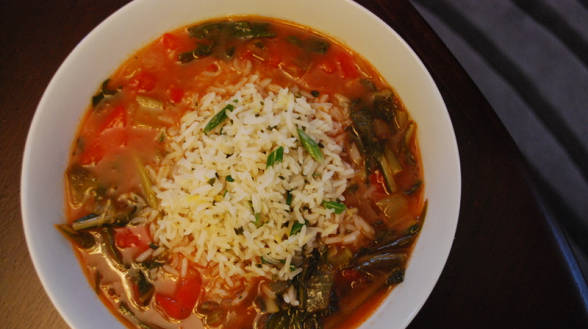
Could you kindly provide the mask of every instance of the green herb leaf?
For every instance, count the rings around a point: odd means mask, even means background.
[[[299,138],[303,146],[311,156],[314,159],[318,162],[322,161],[324,158],[323,154],[318,145],[313,139],[300,128],[297,129]]]
[[[234,182],[234,180],[231,175],[227,175],[225,179],[226,179],[227,182]]]
[[[328,209],[333,209],[336,214],[339,214],[343,212],[346,208],[345,204],[342,203],[337,201],[323,201],[322,206]]]
[[[292,206],[291,205],[293,199],[293,196],[290,191],[287,191],[286,194],[286,203],[288,206]]]
[[[214,183],[216,179],[217,178],[212,177],[214,178],[210,178],[208,181],[208,184],[212,185],[210,186],[214,185]]]
[[[218,126],[224,121],[227,119],[226,111],[228,110],[233,112],[234,108],[235,107],[231,104],[227,104],[225,107],[214,116],[213,116],[204,128],[204,133],[206,134],[208,133]]]

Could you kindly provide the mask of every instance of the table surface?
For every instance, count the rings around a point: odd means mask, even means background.
[[[452,250],[444,270],[430,297],[412,322],[409,328],[492,328],[497,327],[520,328],[588,328],[588,317],[563,256],[528,184],[526,166],[512,140],[485,99],[445,46],[407,1],[364,0],[359,2],[384,20],[404,38],[420,57],[432,75],[445,101],[456,132],[461,160],[462,176],[462,198],[458,228]],[[22,229],[19,199],[20,168],[26,135],[37,104],[46,86],[59,65],[82,38],[106,17],[128,1],[57,0],[53,1],[0,1],[0,127],[0,169],[0,292],[0,310],[5,328],[68,328],[45,294],[30,260]]]

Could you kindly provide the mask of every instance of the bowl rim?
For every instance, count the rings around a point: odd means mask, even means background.
[[[123,6],[111,14],[91,30],[74,48],[67,56],[56,71],[46,88],[36,108],[27,136],[22,161],[20,187],[21,213],[26,244],[37,275],[45,291],[57,310],[68,325],[73,328],[78,328],[78,322],[66,310],[67,308],[56,294],[55,288],[48,280],[46,269],[42,266],[36,249],[37,244],[32,239],[33,226],[31,220],[29,196],[32,190],[30,173],[32,165],[32,145],[35,139],[35,134],[43,123],[40,114],[45,109],[53,91],[59,83],[62,76],[66,74],[66,69],[73,58],[77,57],[83,47],[97,37],[100,33],[104,33],[104,28],[136,8],[152,0],[135,0]],[[352,0],[342,0],[345,4],[353,7],[363,15],[367,15],[379,25],[393,35],[410,55],[415,58],[420,69],[433,88],[432,93],[438,100],[442,112],[441,116],[449,123],[451,140],[448,146],[450,155],[452,159],[458,180],[455,191],[457,199],[452,210],[455,214],[455,218],[449,221],[447,230],[450,234],[450,238],[446,240],[439,246],[438,255],[441,266],[434,269],[424,296],[420,296],[418,302],[413,304],[415,309],[403,319],[401,326],[406,328],[420,310],[432,292],[446,264],[455,236],[459,214],[461,195],[461,172],[457,142],[451,121],[444,101],[435,82],[419,57],[403,38],[392,28],[375,14]],[[365,328],[373,321],[376,314],[383,309],[384,302],[389,299],[389,295],[368,318],[363,321],[359,328]],[[420,236],[414,245],[419,245]]]

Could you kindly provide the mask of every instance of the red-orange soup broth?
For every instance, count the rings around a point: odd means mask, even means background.
[[[426,209],[422,168],[416,136],[416,126],[398,96],[371,65],[352,50],[333,39],[310,28],[274,19],[251,16],[233,17],[199,23],[167,32],[134,54],[108,77],[92,98],[74,141],[65,180],[67,223],[57,226],[72,243],[90,284],[107,307],[129,328],[354,328],[367,318],[394,286],[402,282],[410,253],[423,222]],[[268,207],[249,200],[251,223],[233,227],[235,240],[275,225],[286,233],[274,239],[277,244],[313,230],[320,232],[285,259],[260,255],[227,265],[221,260],[201,261],[197,251],[211,245],[198,240],[196,235],[187,235],[173,248],[167,246],[160,232],[167,215],[171,216],[162,195],[162,168],[174,150],[174,141],[186,132],[185,117],[191,113],[203,116],[198,138],[220,138],[229,133],[241,104],[233,94],[222,90],[237,90],[241,96],[245,80],[252,82],[263,97],[288,96],[294,103],[322,109],[310,118],[325,117],[337,126],[320,140],[304,124],[288,137],[295,146],[274,145],[262,154],[264,161],[252,174],[255,179],[269,170],[286,170],[279,180],[304,180],[303,187],[321,180],[320,163],[329,161],[330,145],[335,145],[342,166],[350,173],[338,198],[323,198],[316,205],[300,204],[306,190],[284,189],[279,197],[285,210],[277,225],[272,212],[256,211]],[[211,210],[230,199],[241,174],[219,171],[196,188],[220,187],[221,192],[201,208]],[[220,267],[245,265],[267,274],[222,277]],[[309,175],[287,172],[286,164],[295,154],[296,149],[302,165],[319,167]],[[211,114],[202,109],[209,93],[214,92],[226,103]],[[328,235],[321,231],[322,220],[339,225]],[[238,251],[220,248],[213,252],[237,258]],[[268,123],[267,133],[286,130]],[[189,200],[201,204],[204,195],[192,195]],[[238,153],[226,153],[227,160]],[[244,120],[253,122],[257,114]],[[257,107],[267,107],[262,100]],[[336,174],[332,181],[343,179]],[[304,220],[293,218],[299,213]]]

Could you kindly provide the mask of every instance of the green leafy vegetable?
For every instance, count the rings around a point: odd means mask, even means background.
[[[60,224],[56,225],[57,229],[63,234],[71,241],[77,246],[84,249],[89,249],[93,247],[96,242],[92,234],[88,232],[79,232],[74,230],[70,225],[66,224]]]
[[[330,43],[323,39],[316,38],[312,38],[308,40],[307,41],[307,47],[310,51],[322,54],[324,54],[328,51],[330,47]]]
[[[300,128],[297,129],[299,139],[301,143],[306,150],[311,156],[314,159],[319,162],[323,160],[324,158],[323,154],[317,143],[307,134]]]
[[[237,22],[233,22],[230,26],[231,35],[238,38],[242,39],[265,38],[270,38],[276,36],[275,32],[271,31],[271,25],[268,23],[255,23],[244,21],[239,21]]]
[[[337,201],[323,201],[322,206],[328,209],[333,209],[336,214],[339,214],[345,211],[346,207],[344,203]]]
[[[291,191],[288,190],[286,193],[286,203],[288,206],[292,206],[291,205],[293,198],[293,194],[292,196]]]
[[[225,179],[227,182],[234,182],[234,180],[231,175],[227,175]]]
[[[227,104],[226,106],[215,115],[211,118],[204,128],[204,133],[206,134],[208,133],[218,126],[227,119],[227,116],[226,111],[228,110],[232,112],[234,110],[234,106],[231,104]]]

